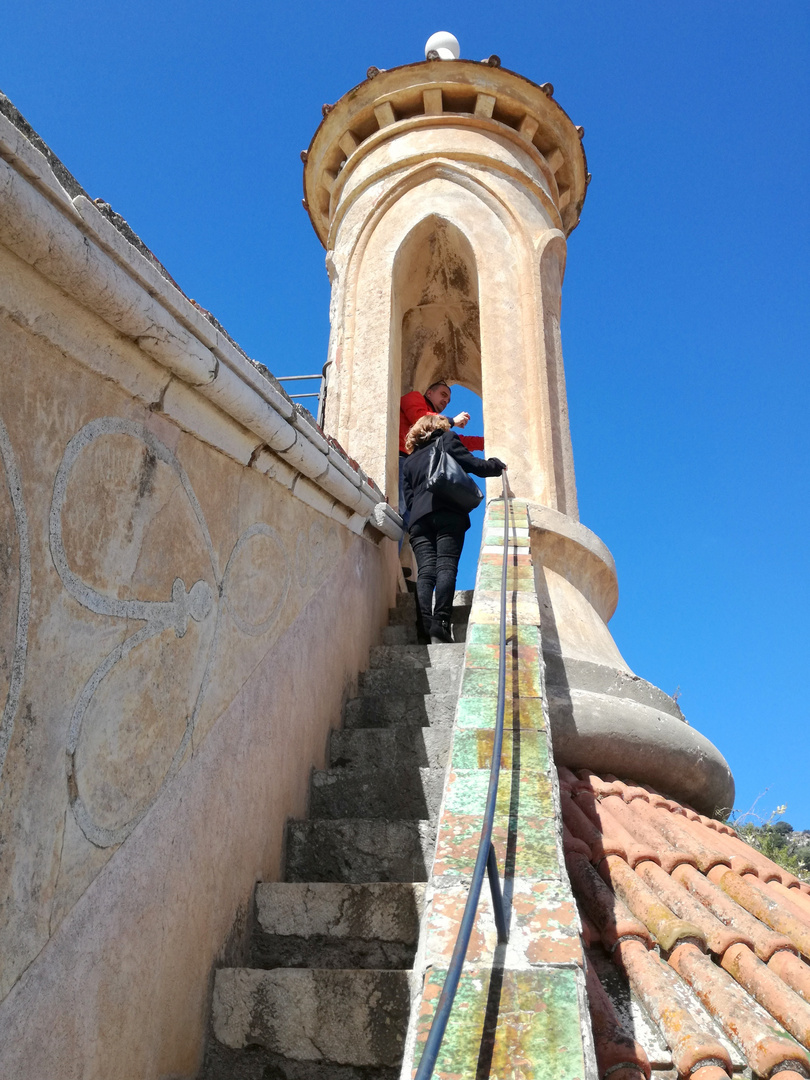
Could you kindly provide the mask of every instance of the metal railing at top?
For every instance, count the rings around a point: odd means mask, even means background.
[[[277,377],[278,382],[283,383],[304,381],[319,380],[320,384],[317,392],[304,392],[289,394],[290,398],[295,401],[306,398],[318,398],[316,420],[319,425],[323,427],[326,400],[327,382],[327,370],[332,361],[326,361],[320,374],[285,376]]]
[[[480,897],[485,871],[490,883],[498,942],[504,945],[508,940],[508,930],[503,896],[492,835],[500,771],[504,723],[506,666],[506,611],[510,498],[507,493],[507,475],[505,469],[502,475],[503,485],[504,527],[500,619],[499,664],[496,720],[489,783],[479,846],[466,903],[448,970],[416,1074],[414,1080],[428,1080],[432,1075],[453,1005],[467,951]]]

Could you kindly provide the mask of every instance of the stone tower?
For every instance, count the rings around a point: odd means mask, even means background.
[[[501,67],[497,56],[482,62],[441,58],[431,52],[428,60],[384,71],[370,67],[366,81],[323,109],[324,118],[304,156],[304,205],[326,250],[332,292],[325,428],[364,468],[384,482],[392,502],[396,500],[399,397],[441,378],[468,387],[482,396],[487,452],[507,460],[513,495],[529,503],[531,553],[543,621],[542,640],[556,760],[560,765],[597,767],[656,785],[708,812],[732,806],[734,788],[729,766],[714,746],[686,723],[675,701],[628,669],[607,627],[619,599],[615,565],[605,544],[579,521],[560,336],[561,293],[569,234],[578,224],[590,177],[582,145],[582,134],[554,99],[551,83],[540,85]]]

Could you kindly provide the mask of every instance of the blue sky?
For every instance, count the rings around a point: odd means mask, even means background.
[[[808,704],[810,579],[808,543],[810,272],[808,213],[810,150],[810,6],[806,0],[512,3],[309,4],[178,2],[26,2],[6,9],[0,51],[0,86],[94,197],[102,197],[129,221],[189,295],[213,312],[247,351],[278,375],[318,371],[327,354],[329,293],[322,249],[302,208],[300,150],[308,145],[322,108],[364,78],[368,65],[388,67],[421,59],[424,40],[437,28],[454,31],[467,58],[499,54],[505,67],[555,86],[555,97],[584,132],[592,179],[580,226],[570,238],[562,330],[581,517],[610,547],[618,565],[621,599],[610,629],[632,669],[679,698],[688,719],[723,750],[737,778],[737,809],[768,812],[781,803],[795,828],[810,828]],[[468,584],[476,552],[471,539],[461,577]]]

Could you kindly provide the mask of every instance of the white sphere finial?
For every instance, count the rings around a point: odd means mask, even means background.
[[[447,31],[440,31],[431,35],[425,45],[425,51],[426,59],[429,51],[436,51],[440,59],[445,60],[454,60],[459,58],[460,50],[459,42],[453,34]]]

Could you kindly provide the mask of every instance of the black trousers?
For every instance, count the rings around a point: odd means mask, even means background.
[[[423,627],[429,633],[432,619],[449,622],[451,614],[459,560],[469,519],[466,515],[447,510],[433,512],[414,523],[410,529],[410,541],[417,564],[418,575],[416,584],[417,596]],[[435,589],[435,607],[433,596]]]

